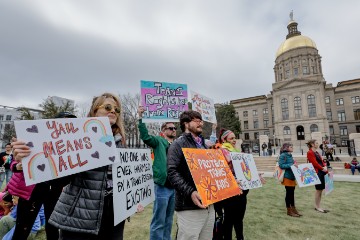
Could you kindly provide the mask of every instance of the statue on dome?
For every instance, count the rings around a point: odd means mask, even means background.
[[[293,21],[293,10],[292,10],[289,15],[290,17],[290,21]]]

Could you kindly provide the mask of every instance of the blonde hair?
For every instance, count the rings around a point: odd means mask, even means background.
[[[120,100],[116,95],[109,93],[103,93],[102,95],[93,98],[92,105],[88,114],[87,113],[87,117],[95,117],[96,115],[97,110],[100,105],[102,105],[105,100],[105,99],[110,98],[114,100],[120,109],[120,113],[118,114],[117,115],[117,119],[115,123],[111,126],[114,137],[116,134],[120,134],[122,138],[122,141],[123,145],[126,145],[124,122],[122,116],[123,116],[123,112]]]

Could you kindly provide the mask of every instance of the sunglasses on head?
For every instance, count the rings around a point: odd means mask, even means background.
[[[172,130],[170,131],[177,130],[177,128],[175,127],[169,127],[165,129],[167,129]]]
[[[110,110],[111,112],[113,108],[114,109],[115,113],[120,114],[121,110],[120,107],[114,106],[110,104],[104,104],[106,105],[101,105],[97,107],[97,109],[102,108],[106,109],[105,110],[110,112]]]

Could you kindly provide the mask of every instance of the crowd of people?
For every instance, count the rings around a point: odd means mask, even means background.
[[[123,239],[125,220],[114,227],[112,165],[106,166],[26,187],[24,175],[22,171],[22,159],[31,154],[31,148],[26,145],[26,139],[13,139],[12,143],[6,145],[6,151],[0,154],[4,169],[1,173],[0,184],[6,179],[6,185],[5,192],[0,195],[0,239],[13,239],[22,240],[32,236],[43,226],[46,232],[47,239],[62,239],[66,240],[81,239]],[[177,221],[177,239],[232,239],[233,228],[238,240],[244,239],[243,228],[243,221],[246,211],[248,190],[241,190],[241,182],[238,182],[241,194],[205,207],[197,190],[181,148],[195,148],[200,149],[217,148],[222,151],[232,172],[234,171],[230,157],[230,152],[242,152],[236,146],[235,134],[231,130],[221,129],[216,140],[216,124],[209,140],[205,140],[202,136],[203,121],[200,113],[192,110],[183,112],[180,117],[181,136],[176,136],[176,125],[172,122],[166,122],[162,124],[159,136],[150,135],[146,126],[142,121],[143,109],[140,105],[138,109],[139,119],[138,126],[141,140],[154,152],[153,175],[155,190],[155,199],[150,227],[150,239],[163,240],[171,239],[171,232],[175,210]],[[121,102],[115,94],[105,93],[93,99],[88,117],[108,117],[111,125],[117,148],[126,148],[126,143]],[[288,216],[297,217],[302,216],[295,206],[295,191],[296,181],[290,166],[298,166],[291,153],[293,151],[291,143],[286,143],[282,146],[279,158],[279,167],[285,170],[283,183],[286,191],[285,204]],[[324,187],[324,177],[327,172],[326,163],[317,151],[318,145],[317,141],[311,139],[307,144],[309,148],[307,155],[308,160],[312,163],[322,183],[315,186],[315,210],[322,213],[329,212],[320,206],[321,198]],[[213,236],[214,224],[216,215],[221,216],[223,229],[219,235]],[[72,113],[60,113],[57,118],[76,118]],[[360,171],[359,164],[354,162],[352,169]],[[266,181],[260,176],[262,183]],[[263,152],[267,147],[265,143]]]

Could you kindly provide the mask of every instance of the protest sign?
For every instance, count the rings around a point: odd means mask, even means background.
[[[26,145],[30,147],[31,151],[30,155],[22,160],[22,163],[26,184],[30,185],[66,176],[80,172],[111,164],[119,160],[108,117],[102,118],[66,118],[60,119],[30,120],[14,121],[17,136],[19,140],[26,141]]]
[[[291,168],[294,174],[299,187],[304,187],[316,185],[321,183],[313,166],[311,163],[307,163],[305,164],[301,164],[297,166],[299,167],[291,166]]]
[[[114,225],[116,225],[135,213],[139,204],[144,207],[154,201],[155,199],[153,176],[152,165],[150,153],[150,149],[118,149],[118,151],[120,162],[112,166],[113,186],[114,217]]]
[[[178,122],[180,114],[188,109],[188,100],[187,85],[174,83],[160,82],[147,81],[141,80],[141,103],[145,110],[142,117],[143,122],[168,122],[166,121],[174,122]]]
[[[191,91],[191,96],[192,108],[193,110],[198,112],[201,113],[202,119],[204,121],[211,122],[209,123],[214,123],[218,122],[216,120],[215,109],[213,100],[198,93]]]
[[[334,188],[333,171],[329,171],[331,172],[327,172],[329,173],[325,175],[325,195],[327,195],[333,191],[334,189]]]
[[[198,192],[201,197],[202,203],[205,207],[209,205],[227,198],[240,194],[240,190],[221,150],[207,149],[201,149],[183,148],[182,150],[186,159],[190,171]]]
[[[262,187],[262,185],[252,154],[247,154],[235,152],[231,152],[230,155],[237,179],[238,180],[240,180],[242,189],[244,190],[257,188]]]

